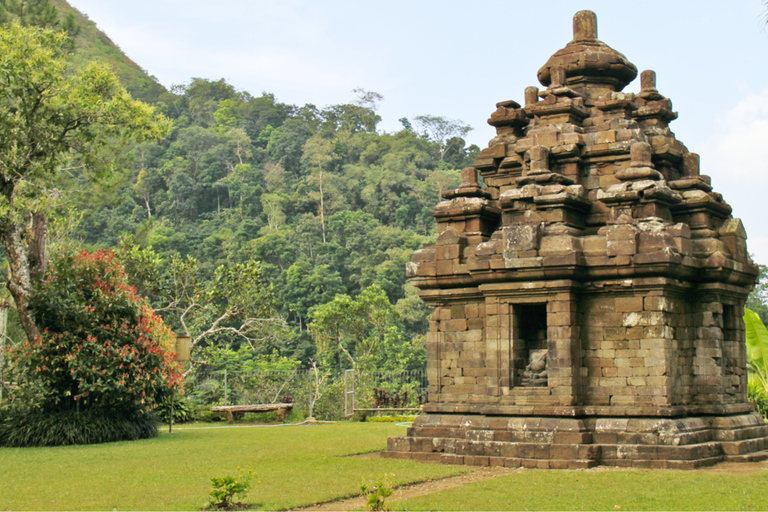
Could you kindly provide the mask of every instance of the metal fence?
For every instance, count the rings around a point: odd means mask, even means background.
[[[426,401],[426,371],[390,372],[365,372],[354,370],[347,370],[338,375],[314,371],[310,369],[259,371],[214,370],[200,366],[186,381],[187,398],[200,405],[241,405],[292,402],[295,410],[303,411],[320,419],[335,419],[352,416],[354,409],[384,407],[417,407]]]

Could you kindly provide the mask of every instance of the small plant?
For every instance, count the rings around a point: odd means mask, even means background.
[[[389,476],[385,474],[383,479],[371,486],[363,483],[360,487],[362,492],[367,495],[367,509],[373,511],[385,511],[389,510],[386,503],[386,498],[392,496],[394,492]]]
[[[219,478],[211,478],[213,489],[210,493],[209,504],[208,510],[239,510],[251,508],[240,502],[234,502],[235,498],[244,499],[251,486],[251,480],[255,475],[250,466],[246,469],[238,468],[239,472],[234,476],[227,476]]]
[[[405,390],[401,393],[390,394],[387,390],[374,388],[373,391],[373,397],[375,408],[404,408],[408,403],[408,391]]]

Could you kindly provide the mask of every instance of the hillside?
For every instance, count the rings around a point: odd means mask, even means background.
[[[76,47],[73,60],[76,65],[94,60],[105,62],[111,66],[123,84],[133,97],[149,103],[155,103],[162,94],[167,93],[166,89],[156,81],[143,69],[124,54],[116,44],[103,32],[87,16],[68,4],[66,0],[50,0],[51,4],[57,8],[61,21],[70,13],[75,16],[75,21],[80,30],[75,42]]]

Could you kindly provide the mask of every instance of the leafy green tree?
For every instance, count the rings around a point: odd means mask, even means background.
[[[202,276],[196,260],[190,256],[182,257],[178,254],[173,254],[167,259],[160,257],[150,248],[142,248],[129,238],[124,238],[118,254],[125,266],[129,281],[148,297],[158,313],[172,326],[192,338],[193,349],[204,341],[219,340],[229,340],[237,345],[246,344],[253,348],[260,350],[278,347],[288,335],[284,320],[277,313],[273,289],[262,277],[260,264],[254,260],[216,268],[211,280]]]
[[[7,285],[16,303],[20,320],[30,341],[37,339],[39,330],[28,309],[29,300],[33,293],[33,279],[43,274],[46,266],[45,245],[48,211],[57,194],[53,187],[61,166],[75,158],[93,180],[109,175],[112,170],[107,160],[98,158],[105,156],[104,149],[120,145],[122,141],[158,138],[166,133],[169,125],[165,119],[155,114],[152,108],[131,98],[112,73],[104,65],[92,64],[72,74],[64,73],[67,62],[67,35],[49,30],[13,24],[0,29],[0,82],[5,93],[0,100],[0,240],[6,251],[10,273]],[[30,215],[33,220],[32,237],[27,235]]]
[[[56,9],[48,0],[0,0],[0,22],[18,21],[21,25],[51,28],[56,28],[58,24],[58,17]]]
[[[310,105],[301,109],[298,116],[286,120],[283,125],[275,129],[271,133],[267,148],[267,152],[270,159],[281,166],[296,179],[300,179],[303,175],[301,163],[304,144],[314,134],[319,122],[319,113],[315,107]]]
[[[414,119],[420,126],[424,133],[439,146],[439,160],[443,161],[449,149],[449,140],[456,138],[463,138],[472,128],[459,120],[454,120],[439,116],[421,115]]]
[[[768,323],[768,267],[764,265],[758,265],[759,273],[758,282],[750,294],[745,306],[756,313],[764,324]]]
[[[358,88],[352,91],[359,96],[353,104],[347,104],[335,105],[324,109],[322,113],[323,121],[321,129],[326,136],[340,132],[351,134],[359,132],[375,132],[377,124],[381,121],[381,117],[376,113],[378,104],[384,97],[378,93]]]
[[[328,265],[312,265],[306,256],[302,256],[287,269],[283,293],[284,300],[288,309],[299,322],[305,326],[308,322],[310,309],[315,306],[329,302],[338,294],[344,291],[342,279],[337,272],[332,271]]]
[[[312,321],[308,327],[316,343],[319,358],[325,367],[340,369],[345,366],[371,369],[381,361],[381,349],[388,332],[391,337],[390,329],[397,319],[397,313],[381,288],[374,285],[367,288],[354,299],[346,295],[338,295],[330,302],[314,308],[310,314]]]

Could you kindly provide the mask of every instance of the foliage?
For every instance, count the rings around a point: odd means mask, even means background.
[[[371,485],[363,484],[360,486],[361,492],[367,496],[367,500],[366,505],[368,510],[375,511],[384,511],[389,510],[388,506],[385,500],[389,497],[393,495],[394,491],[391,484],[389,475],[385,475],[383,479],[379,479],[375,484]]]
[[[100,158],[102,149],[121,143],[123,139],[146,140],[163,136],[170,128],[166,119],[157,116],[152,108],[131,98],[112,73],[104,65],[93,63],[72,74],[66,74],[67,53],[64,47],[66,35],[48,30],[14,24],[0,29],[0,48],[4,56],[0,71],[0,80],[6,91],[0,117],[0,131],[2,142],[0,156],[5,184],[3,188],[3,215],[10,215],[10,210],[32,208],[49,193],[59,168],[71,158],[73,150],[88,169],[99,172],[93,177],[99,177],[110,171],[109,163]]]
[[[757,284],[750,294],[747,300],[746,307],[756,313],[764,324],[768,323],[768,267],[764,265],[758,265],[759,275]]]
[[[401,408],[406,407],[409,403],[408,391],[404,390],[402,393],[396,392],[392,394],[383,389],[373,388],[373,400],[375,408]]]
[[[377,351],[382,345],[391,324],[397,317],[397,313],[384,292],[379,286],[373,285],[364,290],[359,296],[353,299],[345,295],[338,295],[330,302],[318,307],[311,312],[312,320],[309,328],[317,344],[319,358],[325,366],[340,368],[344,365],[372,368],[381,356]]]
[[[33,0],[33,2],[48,4],[55,8],[56,20],[52,25],[45,25],[54,28],[59,28],[67,32],[72,40],[73,55],[71,59],[72,67],[81,67],[92,61],[104,62],[112,69],[120,81],[134,98],[151,103],[161,101],[169,95],[165,88],[153,76],[149,76],[147,72],[125,55],[110,39],[106,34],[99,30],[94,22],[63,0]],[[18,4],[29,4],[30,0],[18,0]]]
[[[217,268],[209,281],[205,279],[194,258],[173,253],[167,258],[163,258],[150,248],[141,248],[132,237],[123,237],[118,253],[125,263],[128,280],[147,295],[155,308],[169,323],[192,337],[192,348],[200,346],[201,342],[214,340],[222,346],[222,350],[230,350],[228,344],[235,344],[247,352],[281,345],[288,334],[283,320],[277,313],[272,287],[263,278],[260,264],[254,260]]]
[[[748,401],[754,404],[756,409],[764,418],[768,417],[768,391],[755,380],[751,379],[748,381],[747,394]]]
[[[22,409],[7,409],[0,414],[0,446],[17,447],[73,445],[103,443],[124,440],[133,440],[154,437],[157,433],[156,419],[153,415],[143,411],[107,410],[102,409],[53,411],[38,408]]]
[[[333,379],[327,378],[321,383],[322,387],[322,392],[313,403],[312,414],[316,419],[324,421],[334,421],[342,419],[343,414],[343,410],[340,404],[343,404],[344,396],[344,384],[342,379],[338,378]]]
[[[756,313],[748,309],[745,309],[744,317],[746,336],[748,366],[749,370],[749,379],[753,381],[764,390],[768,391],[768,331],[765,326]]]
[[[255,475],[250,466],[246,469],[238,468],[238,474],[234,476],[227,476],[219,478],[211,478],[213,489],[210,493],[209,509],[214,510],[233,510],[238,504],[233,501],[238,498],[244,499],[251,487],[251,480]]]
[[[412,422],[418,417],[414,415],[401,415],[397,414],[393,415],[381,415],[380,413],[376,413],[376,415],[368,415],[365,419],[366,422],[375,422],[403,423]]]
[[[116,167],[121,162],[113,156],[129,143],[160,137],[168,132],[169,122],[147,105],[132,99],[112,72],[104,65],[92,63],[74,72],[68,72],[68,37],[65,33],[13,23],[0,29],[0,52],[4,56],[0,66],[0,82],[5,93],[0,101],[0,236],[8,260],[9,270],[8,288],[14,298],[21,323],[30,342],[38,336],[38,328],[28,309],[29,301],[34,294],[32,281],[44,272],[47,260],[45,252],[48,213],[59,200],[61,188],[68,188],[75,192],[84,187],[72,185],[71,181],[98,182],[114,176]],[[61,168],[68,165],[73,172],[62,173]]]
[[[452,146],[451,141],[455,145],[460,138],[463,147],[463,138],[472,128],[459,120],[453,120],[438,116],[420,115],[414,119],[420,125],[426,136],[439,144],[440,150],[440,161],[444,160],[446,154]]]
[[[94,253],[83,250],[76,253],[66,253],[53,262],[32,302],[35,319],[44,329],[39,337],[10,350],[10,355],[15,362],[16,380],[23,384],[16,401],[32,405],[44,412],[68,414],[72,411],[110,411],[133,417],[150,412],[172,387],[181,385],[181,376],[173,356],[174,335],[127,283],[125,275],[113,252],[100,250]]]
[[[186,423],[197,420],[193,403],[183,395],[177,394],[169,394],[163,401],[159,403],[156,412],[157,418],[162,422],[169,423],[171,416],[171,409],[173,412],[173,424]]]

